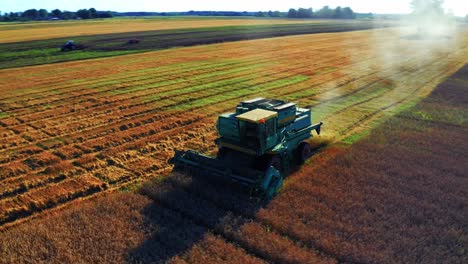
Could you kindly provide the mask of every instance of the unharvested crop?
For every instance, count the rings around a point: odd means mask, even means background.
[[[283,20],[277,20],[272,24],[255,24],[262,21],[252,20],[252,24],[245,24],[246,20],[231,20],[226,25],[222,23],[209,27],[201,21],[194,21],[189,28],[161,30],[156,27],[142,31],[134,32],[139,28],[119,27],[115,31],[108,34],[99,34],[99,30],[94,33],[90,31],[87,36],[70,35],[66,37],[25,41],[9,43],[0,43],[0,68],[8,68],[77,60],[113,56],[185,46],[190,46],[215,43],[293,35],[329,32],[340,32],[369,29],[390,26],[391,22],[361,21],[307,21],[296,21],[296,23],[287,23]],[[61,52],[58,48],[71,39],[84,48],[73,52]],[[137,43],[129,46],[128,39],[142,40]],[[69,30],[60,32],[72,32],[69,34],[78,34]],[[17,36],[29,36],[26,32]],[[43,35],[48,35],[49,31],[45,31]],[[177,23],[185,25],[182,20]],[[0,24],[0,36],[2,27]],[[236,21],[240,23],[235,26]],[[177,28],[176,23],[173,27]]]
[[[20,23],[16,24],[4,24],[0,25],[1,32],[0,36],[1,40],[0,43],[16,42],[32,40],[56,38],[61,37],[68,37],[71,33],[74,36],[87,35],[106,34],[122,32],[134,32],[154,30],[181,29],[191,28],[193,29],[206,27],[221,26],[258,25],[287,24],[312,23],[308,20],[303,21],[283,19],[230,19],[210,17],[163,18],[141,19],[115,19],[87,21],[66,21]],[[315,20],[316,23],[322,23],[322,20]]]

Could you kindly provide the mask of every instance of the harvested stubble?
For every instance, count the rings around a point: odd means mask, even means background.
[[[258,96],[275,97],[294,100],[300,104],[313,106],[313,118],[334,125],[327,126],[322,137],[326,140],[340,139],[350,133],[364,128],[375,120],[390,114],[410,101],[426,95],[438,82],[461,66],[464,57],[437,53],[429,58],[424,54],[402,49],[406,56],[398,68],[378,63],[378,50],[397,38],[391,30],[380,30],[331,34],[321,34],[229,43],[161,51],[142,54],[17,69],[0,70],[0,106],[8,115],[0,115],[0,125],[5,136],[0,138],[0,182],[11,184],[7,189],[14,190],[21,188],[12,178],[59,173],[64,173],[68,177],[82,177],[78,172],[70,176],[65,171],[80,171],[98,181],[104,181],[111,188],[164,175],[172,168],[166,162],[175,149],[193,148],[212,154],[216,147],[212,143],[216,136],[214,125],[216,115],[232,109],[240,100]],[[417,46],[417,43],[402,40],[395,45]],[[16,206],[27,208],[31,200],[24,199]],[[467,47],[460,44],[456,53],[467,54]],[[54,182],[42,177],[46,183],[33,185],[43,188]],[[117,175],[104,169],[109,165],[116,167]],[[5,215],[11,222],[17,218]],[[32,186],[24,195],[34,191]]]
[[[312,161],[287,179],[283,191],[268,204],[263,207],[232,189],[201,180],[178,174],[146,183],[141,190],[146,196],[129,193],[116,193],[74,206],[68,210],[52,214],[6,231],[0,237],[1,262],[16,262],[38,260],[49,262],[133,262],[180,263],[235,262],[258,263],[270,262],[281,263],[374,263],[413,262],[436,263],[442,262],[463,263],[468,261],[465,247],[467,243],[466,178],[465,173],[468,162],[466,139],[466,118],[460,111],[466,111],[466,80],[468,76],[468,66],[436,89],[425,101],[387,120],[363,139],[352,145],[335,144],[313,157]]]

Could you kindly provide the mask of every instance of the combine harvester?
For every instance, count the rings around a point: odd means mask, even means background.
[[[294,163],[301,164],[310,156],[310,147],[306,141],[312,136],[310,131],[315,130],[319,135],[322,122],[312,125],[310,109],[298,108],[296,104],[278,100],[272,100],[261,98],[257,98],[242,102],[236,106],[236,112],[223,114],[218,117],[217,129],[220,136],[215,142],[219,147],[216,159],[193,151],[176,151],[175,155],[169,162],[175,165],[175,170],[180,169],[188,171],[192,174],[226,182],[247,186],[251,190],[264,196],[268,199],[272,198],[282,186],[283,178],[291,169]]]

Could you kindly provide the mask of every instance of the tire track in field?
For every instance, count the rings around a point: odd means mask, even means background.
[[[360,119],[354,124],[341,131],[350,131],[347,133],[343,133],[343,135],[338,139],[341,140],[353,134],[358,127],[361,126],[360,122],[369,121],[374,119],[381,113],[389,109],[394,108],[403,103],[411,100],[417,98],[416,94],[424,89],[426,85],[432,83],[452,74],[465,63],[460,63],[457,67],[446,69],[437,74],[433,77],[426,81],[421,85],[417,88],[411,91],[407,96],[396,101],[388,105],[380,107],[375,111],[365,116]]]

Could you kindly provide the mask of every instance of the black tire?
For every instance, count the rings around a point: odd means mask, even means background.
[[[270,166],[272,166],[280,172],[282,171],[281,157],[280,159],[279,155],[274,155],[273,157],[272,155],[270,162]]]
[[[224,147],[219,147],[217,154],[217,156],[216,156],[218,160],[224,160],[224,159],[226,156],[228,150]]]
[[[272,166],[276,169],[281,172],[282,171],[281,160],[280,156],[278,155],[265,155],[258,157],[255,161],[253,168],[254,168],[258,170],[263,171],[267,170]]]
[[[274,176],[270,181],[268,185],[268,187],[265,193],[265,197],[267,200],[271,200],[278,192],[281,187],[282,187],[283,183],[283,179],[281,175],[276,175],[278,176]]]
[[[310,149],[310,145],[306,142],[301,142],[298,147],[296,151],[297,160],[299,164],[304,164],[304,163],[309,157],[311,152]]]

